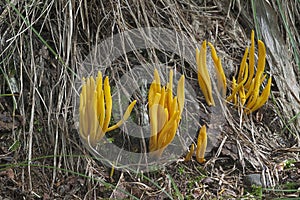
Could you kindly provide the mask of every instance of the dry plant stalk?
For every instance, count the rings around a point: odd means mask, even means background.
[[[93,77],[90,77],[85,80],[83,84],[82,89],[80,96],[80,106],[79,110],[80,114],[80,134],[83,139],[89,144],[93,147],[104,137],[105,133],[113,130],[121,126],[128,118],[133,108],[136,103],[136,100],[131,103],[127,108],[122,119],[114,125],[109,127],[110,122],[111,118],[112,108],[112,98],[110,88],[109,79],[110,78],[106,77],[103,84],[102,73],[99,71],[95,81]]]
[[[148,99],[149,112],[150,118],[151,132],[149,144],[149,149],[153,156],[160,158],[165,148],[171,143],[174,138],[181,118],[181,114],[183,110],[184,104],[184,75],[182,75],[178,82],[177,91],[177,96],[173,97],[173,93],[172,89],[173,85],[173,70],[170,71],[169,76],[169,81],[165,87],[161,86],[160,78],[157,69],[155,69],[154,74],[154,80],[151,85],[149,90]]]

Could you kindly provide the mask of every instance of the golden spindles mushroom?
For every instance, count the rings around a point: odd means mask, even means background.
[[[208,41],[208,46],[209,44],[211,50],[211,54],[214,64],[216,70],[217,78],[217,87],[220,92],[223,98],[224,97],[226,96],[226,87],[227,89],[226,77],[221,63],[221,59],[218,57],[215,49],[213,45],[209,42]]]
[[[186,156],[184,161],[190,161],[193,155],[194,151],[194,146],[196,145],[192,144],[188,153]]]
[[[264,76],[262,76],[264,71],[265,66],[266,52],[265,46],[263,42],[259,40],[258,41],[258,58],[257,69],[256,74],[254,78],[254,87],[253,92],[247,105],[246,106],[247,109],[251,110],[252,107],[256,104],[259,93],[260,87],[263,80]]]
[[[264,105],[267,101],[270,94],[271,88],[272,77],[271,76],[268,80],[268,82],[266,86],[262,92],[262,94],[258,97],[256,102],[254,106],[248,110],[245,111],[246,113],[247,114],[255,111]]]
[[[177,91],[177,96],[173,97],[172,91],[173,83],[173,72],[171,69],[169,76],[169,84],[168,82],[165,88],[160,85],[160,80],[159,75],[157,69],[155,69],[154,74],[154,79],[150,87],[148,97],[148,102],[150,119],[151,133],[149,143],[149,150],[152,154],[154,156],[158,158],[161,156],[165,148],[171,143],[175,136],[181,118],[181,114],[183,110],[184,102],[184,76],[182,75],[178,82]]]
[[[206,42],[205,40],[202,44],[200,51],[197,47],[196,52],[196,62],[197,66],[198,82],[201,90],[205,98],[206,102],[209,106],[215,106],[215,103],[212,94],[212,86],[210,76],[207,68],[206,59],[206,55],[207,51],[206,46]],[[226,77],[224,71],[222,67],[221,60],[217,55],[216,51],[214,47],[211,43],[208,42],[209,47],[210,45],[212,59],[213,59],[215,69],[217,78],[217,87],[222,97],[226,97],[226,86],[227,88]]]
[[[254,74],[255,57],[255,47],[254,34],[255,34],[253,30],[252,29],[251,36],[251,44],[249,52],[249,76],[247,82],[245,83],[245,87],[248,91],[249,89],[250,88],[252,83],[251,84]]]
[[[206,102],[209,106],[214,106],[215,104],[212,94],[212,86],[211,81],[208,70],[207,71],[206,58],[206,53],[207,51],[206,46],[206,42],[205,40],[202,44],[200,51],[197,47],[196,52],[196,61],[198,73],[198,82],[201,90],[205,98]]]
[[[204,158],[207,145],[207,138],[206,127],[207,126],[203,125],[200,130],[198,136],[197,142],[196,155],[196,160],[200,163],[204,163],[205,161],[205,159]]]
[[[94,78],[90,77],[84,80],[82,88],[80,95],[79,118],[79,129],[80,135],[87,143],[93,147],[103,138],[106,132],[111,131],[121,126],[128,118],[133,108],[136,103],[136,100],[131,103],[127,108],[124,115],[121,120],[114,125],[109,128],[110,119],[111,121],[112,103],[112,99],[109,82],[109,78],[106,77],[103,85],[102,77],[102,73],[99,71],[95,82]]]
[[[266,49],[264,43],[260,40],[258,40],[258,54],[257,69],[255,73],[255,56],[254,31],[252,31],[251,36],[251,42],[250,51],[247,47],[241,63],[237,81],[235,84],[235,79],[233,76],[233,83],[231,95],[230,94],[227,98],[228,101],[233,101],[235,105],[239,105],[237,99],[239,99],[242,106],[245,104],[245,113],[248,114],[254,112],[265,104],[267,100],[270,93],[271,83],[271,76],[268,80],[267,84],[265,88],[260,95],[260,88],[262,84],[266,79],[266,75],[263,75],[265,67],[266,57]],[[249,65],[247,62],[247,57],[249,61]]]
[[[207,146],[207,136],[206,127],[204,124],[200,129],[198,135],[197,141],[196,154],[196,160],[200,163],[202,164],[203,163],[206,161],[204,157],[205,157],[205,154]],[[191,160],[192,156],[194,152],[194,144],[192,144],[188,153],[186,156],[184,161],[188,161]]]
[[[238,94],[241,89],[247,80],[248,76],[248,64],[246,62],[248,53],[248,49],[247,47],[243,57],[240,67],[239,75],[238,76],[237,84],[232,91],[231,95],[228,98],[227,96],[227,101],[231,101],[236,94]],[[233,81],[234,83],[234,80]]]

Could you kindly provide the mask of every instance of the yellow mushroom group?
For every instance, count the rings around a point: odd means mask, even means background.
[[[245,106],[245,113],[247,114],[251,113],[255,111],[264,105],[268,99],[270,93],[271,87],[272,78],[270,76],[265,87],[260,95],[260,87],[265,80],[267,76],[262,73],[264,73],[266,58],[266,49],[264,43],[260,40],[258,40],[258,57],[256,69],[256,74],[255,71],[255,54],[254,31],[252,31],[251,36],[251,41],[250,52],[248,46],[246,49],[241,63],[237,80],[233,76],[232,85],[232,90],[231,95],[226,100],[231,101],[236,105],[238,105],[239,101],[242,106],[246,105]],[[248,62],[246,61],[248,57]]]
[[[254,31],[251,32],[251,44],[250,49],[247,47],[240,65],[238,76],[237,78],[233,77],[231,91],[230,95],[226,98],[226,92],[227,88],[226,77],[222,67],[221,60],[217,55],[216,51],[212,44],[208,42],[217,77],[217,88],[223,98],[237,106],[241,106],[247,114],[255,111],[264,105],[268,99],[270,93],[272,78],[269,78],[264,89],[260,92],[261,86],[266,80],[264,73],[266,58],[266,51],[264,43],[258,39],[258,54],[257,65],[255,68],[255,54]],[[155,68],[154,75],[154,79],[150,87],[148,95],[148,105],[151,130],[149,142],[149,150],[151,154],[157,158],[161,156],[165,148],[173,141],[180,122],[185,100],[184,91],[184,75],[179,78],[177,89],[177,96],[173,96],[173,70],[170,70],[169,77],[169,81],[166,85],[162,87],[158,71]],[[105,133],[113,130],[121,126],[128,118],[136,102],[136,99],[128,106],[122,119],[114,125],[110,126],[112,107],[112,98],[110,88],[109,79],[107,76],[104,81],[101,72],[97,74],[96,81],[91,77],[84,79],[80,96],[80,105],[79,109],[80,117],[79,122],[80,126],[79,130],[81,138],[93,147],[104,137]],[[208,105],[213,107],[215,104],[212,92],[212,84],[206,63],[206,41],[204,41],[200,49],[196,48],[196,59],[198,79],[198,83]],[[204,156],[207,144],[207,138],[206,127],[205,125],[200,128],[197,141],[196,159],[200,164],[205,162]],[[186,161],[191,159],[194,152],[194,144],[192,144],[190,150],[185,159]]]
[[[79,129],[80,135],[87,143],[93,147],[104,137],[105,133],[113,130],[119,127],[126,121],[130,114],[136,102],[136,100],[131,103],[128,107],[122,119],[114,125],[109,127],[112,111],[112,99],[110,86],[108,77],[106,77],[103,84],[102,72],[98,72],[98,74],[95,81],[93,77],[89,77],[86,79],[84,79],[80,96],[79,117]]]
[[[200,51],[197,47],[196,52],[196,60],[198,75],[198,82],[201,90],[204,96],[206,101],[209,106],[215,106],[215,103],[212,94],[212,86],[211,81],[207,67],[206,60],[206,56],[207,50],[206,46],[206,42],[205,40],[202,44]],[[226,83],[226,77],[222,67],[221,60],[217,55],[216,51],[212,44],[208,42],[208,46],[209,45],[211,49],[211,53],[215,68],[217,76],[217,86],[219,91],[223,97],[225,97],[227,84]]]
[[[241,105],[244,109],[246,114],[252,113],[264,105],[268,99],[270,93],[271,87],[272,77],[269,78],[265,87],[260,95],[260,90],[261,86],[267,77],[264,74],[266,55],[266,49],[264,43],[260,40],[258,40],[258,58],[257,62],[256,71],[255,70],[255,54],[254,31],[252,31],[251,36],[251,44],[250,49],[247,47],[241,62],[237,79],[234,76],[232,80],[231,94],[225,99],[237,106]],[[214,100],[212,94],[212,89],[210,77],[207,69],[206,62],[206,40],[202,44],[201,50],[196,49],[196,61],[198,72],[198,80],[200,88],[204,95],[206,101],[209,106],[215,106]],[[212,44],[208,43],[211,49],[211,53],[215,68],[217,76],[217,87],[223,97],[227,96],[226,95],[226,78],[222,67],[220,58],[217,56],[216,51]]]
[[[173,70],[170,70],[169,77],[169,81],[165,86],[161,86],[160,78],[157,70],[155,68],[154,75],[154,79],[150,87],[148,97],[148,103],[150,120],[151,132],[149,143],[149,151],[156,157],[160,157],[165,148],[171,143],[174,138],[181,118],[181,114],[183,110],[185,97],[184,94],[184,76],[182,75],[178,81],[177,92],[177,96],[173,97]]]
[[[206,161],[205,158],[204,158],[207,145],[207,138],[206,127],[204,124],[199,131],[198,136],[197,142],[196,155],[196,160],[200,163],[204,163]],[[188,153],[185,158],[185,161],[187,161],[191,160],[192,157],[194,152],[194,147],[195,149],[193,142]]]

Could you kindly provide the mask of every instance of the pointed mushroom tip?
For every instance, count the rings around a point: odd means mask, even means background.
[[[259,49],[261,47],[265,52],[265,45],[263,41],[262,40],[258,40],[258,45]]]

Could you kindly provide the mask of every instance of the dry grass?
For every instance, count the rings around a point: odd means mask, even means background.
[[[254,173],[260,174],[267,188],[275,188],[284,189],[286,182],[296,182],[299,178],[299,167],[280,170],[277,165],[285,160],[299,161],[300,134],[298,130],[300,119],[299,55],[299,38],[300,16],[299,1],[291,1],[283,6],[274,1],[257,5],[254,1],[206,1],[154,0],[100,1],[25,1],[13,0],[0,3],[0,57],[1,75],[0,102],[0,186],[0,197],[21,198],[70,199],[117,198],[144,199],[163,198],[186,199],[199,198],[207,199],[218,198],[258,198],[245,182],[245,176]],[[196,100],[201,111],[199,125],[204,123],[208,125],[210,137],[216,143],[210,147],[208,161],[204,166],[194,162],[184,163],[179,160],[156,172],[144,173],[131,170],[117,171],[110,178],[110,169],[90,156],[87,150],[82,146],[76,126],[78,86],[82,72],[82,63],[91,50],[99,57],[103,52],[98,52],[93,48],[102,41],[124,31],[144,27],[160,27],[185,34],[193,48],[205,39],[213,43],[223,61],[223,65],[228,79],[236,73],[245,48],[249,43],[251,29],[255,29],[268,48],[267,72],[273,76],[272,97],[265,106],[253,115],[246,116],[229,104],[221,106],[219,110],[207,107],[202,94],[198,91]],[[179,56],[169,51],[157,50],[155,42],[149,44],[151,48],[125,53],[105,67],[115,83],[133,66],[146,62],[153,66],[161,64],[176,66],[177,71],[184,74],[195,90],[199,90],[197,85],[196,74],[192,67],[193,63],[184,60]],[[299,196],[299,192],[293,191],[288,193],[281,190],[277,192],[264,190],[262,196],[267,197],[281,197],[287,194]],[[210,118],[211,113],[217,113],[221,118]],[[152,74],[150,69],[145,66],[145,73]],[[262,7],[273,17],[267,16]],[[138,148],[143,149],[143,144],[137,144]],[[118,44],[110,43],[111,47]]]

